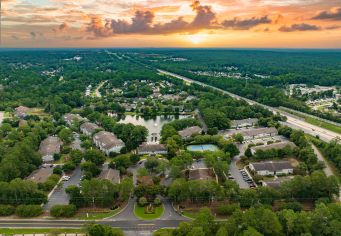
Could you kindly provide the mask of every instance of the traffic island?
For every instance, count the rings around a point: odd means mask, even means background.
[[[134,212],[135,216],[142,220],[152,220],[160,218],[163,214],[164,212],[164,208],[163,204],[162,204],[158,206],[154,206],[153,204],[149,204],[145,206],[140,206],[137,204],[135,204],[134,208]]]

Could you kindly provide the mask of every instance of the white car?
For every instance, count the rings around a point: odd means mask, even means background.
[[[70,178],[70,176],[63,176],[62,179],[64,181],[68,181]]]

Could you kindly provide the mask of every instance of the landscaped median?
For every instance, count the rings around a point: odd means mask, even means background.
[[[134,212],[135,216],[142,220],[152,220],[160,218],[163,215],[164,211],[164,207],[162,204],[158,206],[149,205],[143,206],[139,206],[139,204],[135,204],[134,208]]]

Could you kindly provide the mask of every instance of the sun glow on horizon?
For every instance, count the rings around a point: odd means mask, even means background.
[[[205,34],[194,34],[192,35],[188,35],[187,38],[191,43],[197,45],[202,43],[207,39],[207,35]]]

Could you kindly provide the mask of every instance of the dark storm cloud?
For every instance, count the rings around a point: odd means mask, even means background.
[[[323,11],[318,14],[314,17],[311,19],[316,20],[333,20],[337,21],[341,20],[341,7],[330,11]]]
[[[303,23],[301,24],[294,24],[290,26],[282,26],[279,30],[279,31],[283,32],[287,32],[304,31],[318,31],[323,29],[319,26]]]
[[[268,24],[272,23],[272,21],[268,16],[264,16],[262,17],[254,17],[247,19],[243,19],[243,20],[236,18],[235,18],[232,20],[226,20],[222,22],[222,25],[226,28],[234,29],[239,30],[248,30],[256,26],[263,24]]]

